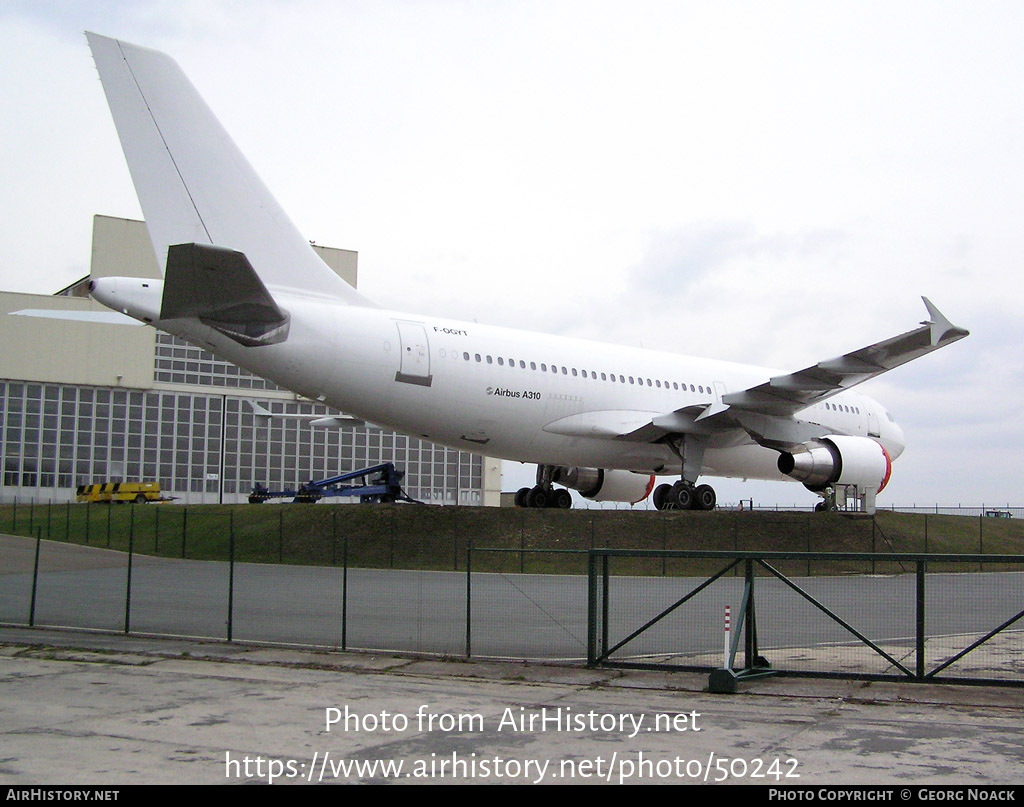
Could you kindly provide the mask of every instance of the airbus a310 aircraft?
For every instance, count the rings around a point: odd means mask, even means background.
[[[293,391],[379,425],[456,448],[538,465],[537,485],[516,494],[519,505],[571,507],[570,487],[592,500],[640,502],[652,492],[656,475],[679,475],[679,481],[653,490],[657,509],[714,509],[717,495],[701,476],[796,480],[822,495],[851,486],[869,513],[905,445],[902,430],[881,404],[849,388],[966,336],[925,299],[930,320],[913,330],[789,374],[762,368],[384,310],[349,286],[320,260],[271,195],[175,62],[161,53],[88,32],[88,39],[142,208],[164,280],[115,277],[93,279],[91,296],[109,307],[182,338]]]

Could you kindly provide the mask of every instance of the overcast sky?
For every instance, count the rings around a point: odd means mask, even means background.
[[[1024,276],[1024,4],[1017,2],[559,2],[277,0],[4,1],[0,6],[0,289],[49,293],[88,273],[92,215],[142,217],[82,30],[87,29],[165,51],[175,57],[303,232],[319,244],[358,250],[361,290],[390,307],[764,365],[792,371],[909,329],[924,317],[923,293],[971,337],[860,388],[885,403],[905,429],[909,444],[880,503],[1023,503]],[[721,501],[814,501],[801,486],[715,482]]]

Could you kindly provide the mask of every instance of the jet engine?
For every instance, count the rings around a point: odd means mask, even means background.
[[[779,471],[801,482],[810,490],[817,492],[830,485],[855,485],[859,489],[876,493],[882,491],[888,482],[891,474],[891,460],[885,449],[877,442],[868,438],[853,436],[831,435],[804,443],[790,452],[782,452],[778,460]]]
[[[636,503],[641,501],[649,495],[655,483],[655,477],[623,470],[611,470],[571,467],[556,467],[552,475],[553,482],[578,491],[583,497],[596,501],[614,501]]]

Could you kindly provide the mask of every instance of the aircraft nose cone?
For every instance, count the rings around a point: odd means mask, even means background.
[[[891,459],[895,460],[904,452],[906,445],[904,434],[902,429],[897,423],[889,423],[883,438],[883,444]]]

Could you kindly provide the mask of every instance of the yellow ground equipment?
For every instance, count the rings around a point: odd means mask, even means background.
[[[106,503],[136,503],[157,502],[164,501],[161,492],[159,483],[151,482],[134,483],[128,482],[110,482],[96,484],[82,485],[77,488],[77,502]]]

